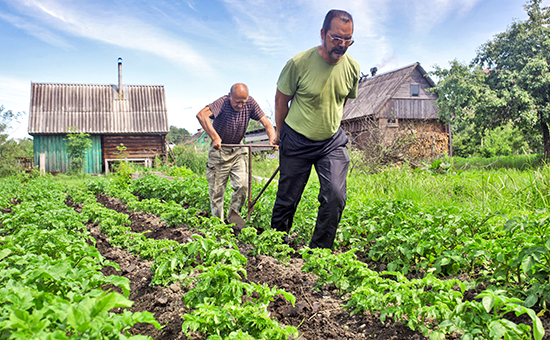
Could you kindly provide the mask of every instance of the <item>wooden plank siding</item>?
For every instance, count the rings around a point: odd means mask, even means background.
[[[44,152],[46,164],[43,165],[46,172],[51,173],[63,173],[69,171],[70,161],[66,149],[66,135],[38,135],[33,137],[34,159],[34,164],[40,164],[40,154]],[[101,139],[99,135],[91,135],[90,138],[92,141],[92,146],[86,153],[85,157],[84,172],[90,174],[97,174],[102,172],[102,161]]]
[[[437,110],[432,100],[427,98],[418,99],[412,99],[409,98],[405,99],[393,99],[387,102],[376,116],[380,119],[382,118],[415,119],[438,119]]]
[[[120,158],[155,158],[157,156],[164,155],[166,152],[166,142],[165,135],[142,135],[138,136],[132,135],[102,135],[103,155],[103,159]],[[126,149],[124,152],[124,157],[121,154],[119,147],[123,144]]]

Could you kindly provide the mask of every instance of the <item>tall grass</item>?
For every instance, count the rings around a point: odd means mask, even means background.
[[[353,200],[376,199],[399,199],[410,200],[418,204],[429,206],[453,206],[483,212],[519,213],[539,209],[550,209],[550,167],[546,165],[536,169],[523,171],[515,169],[479,170],[452,172],[445,174],[435,174],[428,172],[417,172],[407,169],[391,168],[378,174],[368,175],[357,174],[348,177],[348,196]]]
[[[353,204],[354,200],[389,199],[409,200],[424,206],[454,206],[460,209],[469,209],[485,213],[504,213],[511,214],[550,208],[550,166],[546,164],[539,155],[533,156],[513,156],[488,159],[477,158],[461,159],[452,157],[451,162],[456,170],[443,173],[434,173],[428,170],[414,171],[407,166],[401,167],[389,167],[377,174],[367,174],[356,171],[348,175],[348,204]],[[205,174],[206,152],[197,152],[191,148],[181,148],[176,154],[178,166],[185,165],[199,175]],[[253,157],[252,166],[252,175],[269,179],[279,165],[278,159]],[[318,188],[318,179],[313,169],[305,194],[309,192],[311,187]],[[317,190],[313,190],[310,197],[304,199],[316,201]],[[254,186],[254,191],[260,190]],[[269,201],[275,200],[272,196]],[[269,195],[266,191],[263,195]]]
[[[520,155],[498,156],[489,158],[475,157],[468,158],[454,157],[451,160],[455,168],[464,170],[487,169],[502,169],[500,168],[525,170],[537,168],[547,164],[542,154],[534,154],[532,155]]]

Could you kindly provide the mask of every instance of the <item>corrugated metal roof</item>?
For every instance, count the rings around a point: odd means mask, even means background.
[[[165,97],[164,86],[138,85],[122,85],[122,96],[118,93],[116,85],[62,84],[38,83],[31,83],[31,99],[29,115],[29,134],[66,134],[69,127],[76,127],[77,131],[92,134],[149,134],[154,133],[167,134],[169,129]]]
[[[349,99],[344,108],[343,116],[342,120],[349,120],[377,114],[387,102],[395,93],[411,73],[416,69],[417,67],[423,76],[427,73],[417,62],[393,71],[383,73],[367,79],[359,85],[357,98],[353,99]],[[425,78],[431,86],[435,86],[432,80],[428,77]]]

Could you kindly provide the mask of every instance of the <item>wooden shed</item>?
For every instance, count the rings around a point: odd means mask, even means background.
[[[435,103],[438,95],[427,90],[436,85],[417,61],[416,63],[412,64],[390,72],[361,77],[357,98],[348,100],[343,112],[342,127],[351,138],[352,142],[359,145],[371,136],[373,127],[379,130],[379,142],[386,145],[405,133],[424,136],[423,140],[417,143],[415,157],[422,158],[440,155],[447,151],[450,152],[450,128],[439,120]]]
[[[119,59],[119,85],[60,84],[42,83],[32,83],[28,133],[34,137],[34,162],[47,172],[66,172],[69,168],[69,161],[65,147],[65,139],[70,128],[78,132],[90,134],[93,144],[86,157],[85,171],[92,174],[107,171],[109,162],[122,159],[150,164],[155,157],[167,155],[166,136],[169,131],[164,86],[140,85],[121,85],[121,59]],[[40,153],[44,164],[40,165]]]

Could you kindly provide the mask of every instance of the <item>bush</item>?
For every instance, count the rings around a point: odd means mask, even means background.
[[[510,122],[505,125],[500,127],[496,127],[495,129],[486,131],[486,132],[478,151],[479,155],[484,157],[503,156],[523,154],[527,154],[531,152],[528,144],[525,140],[522,134],[516,126],[515,128],[511,122]]]
[[[191,146],[184,146],[178,145],[173,148],[173,152],[175,159],[176,166],[180,167],[184,166],[192,170],[196,174],[200,175],[206,173],[206,163],[208,160],[208,152],[206,151],[195,150],[195,148]]]

